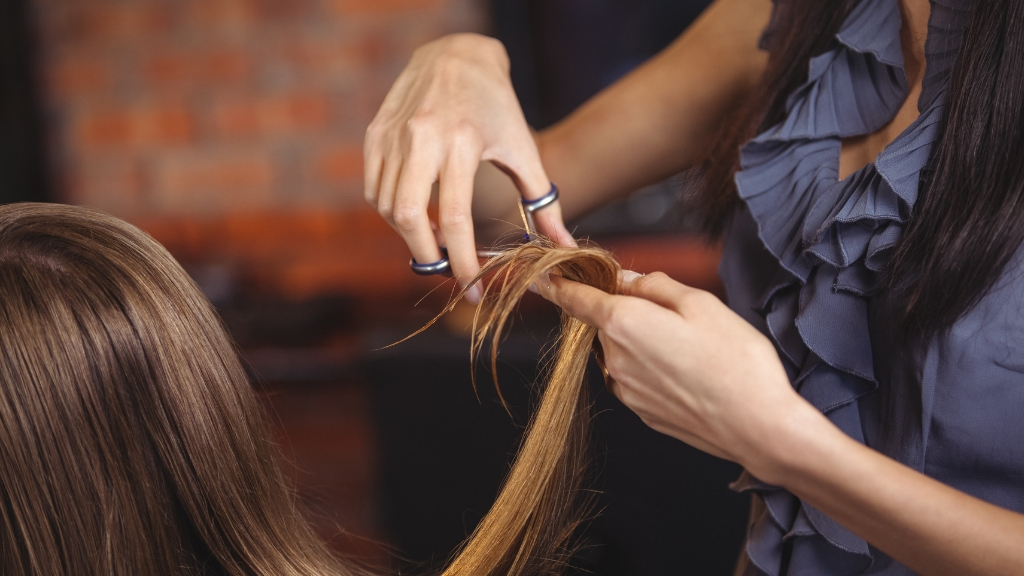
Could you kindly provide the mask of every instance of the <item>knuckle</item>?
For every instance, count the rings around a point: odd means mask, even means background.
[[[405,127],[407,133],[411,136],[414,141],[418,139],[428,137],[432,132],[435,119],[433,115],[425,112],[418,112],[406,120]]]
[[[501,41],[495,38],[486,36],[480,36],[479,43],[480,48],[487,51],[491,55],[499,58],[503,60],[508,58],[506,47]]]
[[[611,339],[615,340],[621,337],[624,333],[627,327],[629,320],[631,306],[628,301],[619,301],[610,305],[607,311],[604,326],[604,330]]]
[[[383,129],[380,120],[375,118],[367,127],[364,136],[364,142],[367,147],[375,145],[382,133]]]
[[[476,145],[479,140],[479,136],[476,126],[470,121],[466,119],[461,119],[447,132],[457,150],[465,150],[470,149]]]
[[[670,278],[663,272],[653,272],[640,277],[635,280],[634,281],[638,288],[645,289],[655,286]]]
[[[478,35],[468,32],[457,32],[445,36],[438,40],[438,44],[446,51],[450,51],[462,49],[473,48],[474,38]]]
[[[694,289],[687,292],[687,297],[692,307],[705,308],[715,305],[718,301],[717,297],[707,291]]]
[[[484,36],[484,41],[487,46],[491,49],[503,54],[506,50],[504,44],[499,40],[497,38]]]
[[[415,229],[420,222],[424,218],[425,214],[423,210],[417,206],[403,205],[398,205],[393,208],[392,218],[395,225],[398,229],[404,232],[410,232]]]
[[[447,48],[462,51],[469,53],[475,53],[483,50],[490,51],[501,49],[500,50],[504,51],[504,46],[498,39],[481,34],[469,32],[463,32],[450,35],[446,37],[447,41]]]
[[[625,365],[625,362],[621,355],[615,354],[606,356],[605,361],[605,368],[612,377],[619,383],[623,383],[623,377]]]

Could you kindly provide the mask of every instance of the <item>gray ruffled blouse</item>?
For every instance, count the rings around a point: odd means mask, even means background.
[[[808,80],[787,99],[788,118],[751,140],[741,149],[741,169],[734,177],[744,204],[730,224],[720,269],[730,306],[774,342],[795,389],[849,436],[948,485],[1005,508],[1024,513],[1024,281],[1024,256],[1018,254],[995,287],[948,331],[916,350],[896,350],[887,340],[886,324],[871,290],[905,227],[918,196],[920,175],[938,133],[949,78],[969,11],[971,0],[933,0],[926,47],[927,65],[917,120],[884,149],[873,162],[843,180],[837,180],[841,139],[875,132],[893,118],[909,93],[901,49],[899,0],[862,0],[838,31],[832,49],[810,60]],[[748,535],[744,575],[781,574],[785,560],[788,575],[911,574],[907,569],[793,494],[744,474],[733,487],[757,495]]]

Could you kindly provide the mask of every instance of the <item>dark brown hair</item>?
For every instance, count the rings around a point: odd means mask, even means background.
[[[299,575],[352,574],[351,570],[335,559],[303,520],[281,474],[257,401],[221,322],[192,281],[162,247],[140,230],[109,216],[83,208],[56,205],[24,204],[0,206],[0,572],[8,576],[109,575]]]
[[[909,224],[877,286],[886,296],[894,333],[904,338],[925,338],[952,325],[991,289],[1024,240],[1024,130],[1024,5],[1018,0],[978,0],[973,3],[949,82],[940,135],[932,147],[929,165],[922,173],[920,192]],[[834,37],[857,0],[788,0],[778,4],[773,35],[767,38],[770,57],[760,91],[751,97],[747,107],[717,144],[708,167],[707,185],[701,200],[711,232],[719,231],[738,201],[732,177],[739,165],[739,148],[746,140],[784,119],[787,97],[806,79],[809,59],[833,46]]]

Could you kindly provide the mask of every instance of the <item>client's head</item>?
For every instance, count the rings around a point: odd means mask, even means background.
[[[115,218],[82,208],[56,205],[21,204],[0,206],[0,573],[7,575],[316,575],[349,573],[328,552],[301,518],[281,474],[255,396],[220,320],[192,281],[168,253],[145,233]]]

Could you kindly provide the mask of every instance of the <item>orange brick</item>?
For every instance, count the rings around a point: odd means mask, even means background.
[[[192,11],[191,18],[202,27],[232,28],[247,27],[258,21],[257,5],[251,0],[195,0],[191,3]]]
[[[366,13],[382,13],[386,14],[391,13],[428,10],[437,8],[445,4],[445,0],[332,0],[330,5],[339,15],[346,15]]]
[[[157,158],[153,175],[153,203],[158,209],[185,213],[217,212],[228,210],[251,210],[256,207],[265,207],[273,204],[273,194],[277,171],[273,160],[266,151],[257,150],[226,151],[214,149],[191,149],[178,153],[166,153]]]
[[[205,53],[171,52],[155,55],[146,60],[143,66],[146,78],[158,87],[177,85],[189,87],[199,84],[209,84],[239,82],[248,78],[251,72],[251,65],[248,55],[241,51],[233,50],[224,50]]]
[[[283,218],[272,213],[251,212],[241,213],[236,210],[223,217],[220,230],[222,246],[231,253],[264,262],[278,257],[282,254],[292,256],[298,248],[282,222]]]
[[[78,120],[75,130],[77,143],[84,148],[124,146],[177,145],[187,143],[192,139],[194,122],[192,114],[184,107],[173,105],[146,108],[106,111],[86,115]]]
[[[97,207],[122,215],[131,207],[137,207],[142,189],[143,179],[136,160],[130,157],[115,156],[106,158],[90,158],[82,161],[70,171],[66,201]]]
[[[238,51],[211,52],[202,59],[201,72],[200,78],[207,81],[212,80],[241,80],[249,76],[252,68],[248,57],[245,53]]]
[[[174,22],[170,4],[155,2],[136,2],[132,3],[118,2],[83,2],[72,3],[62,19],[57,23],[56,40],[66,44],[89,43],[107,44],[113,42],[151,41],[155,37],[165,35],[173,29]]]
[[[328,100],[323,95],[289,95],[262,100],[234,102],[221,104],[215,111],[215,124],[221,134],[228,137],[234,137],[258,135],[283,135],[312,132],[325,128],[330,116],[330,108]]]
[[[351,145],[353,146],[342,146],[328,150],[322,153],[315,159],[313,172],[322,180],[332,182],[337,181],[361,179],[363,175],[363,154],[361,146]]]
[[[51,94],[58,98],[72,98],[102,92],[110,87],[113,77],[113,70],[110,62],[100,58],[67,57],[59,60],[50,65],[47,70],[48,86]]]
[[[191,4],[190,17],[201,26],[219,31],[237,31],[250,30],[262,26],[264,22],[277,23],[286,20],[293,20],[311,14],[312,0],[193,0]]]
[[[351,71],[361,68],[376,66],[383,62],[388,55],[387,43],[380,36],[368,34],[362,37],[349,41],[343,38],[335,38],[317,39],[302,35],[295,36],[283,48],[283,56],[295,66],[313,69],[319,73],[326,73],[342,71]]]

